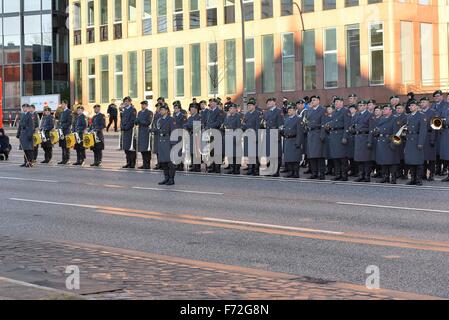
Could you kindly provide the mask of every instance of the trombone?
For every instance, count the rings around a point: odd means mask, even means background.
[[[444,123],[446,120],[446,118],[437,117],[433,117],[430,122],[430,125],[433,130],[439,131],[443,129]]]
[[[403,136],[404,138],[408,130],[407,125],[403,125],[396,134],[391,137],[393,144],[397,145],[401,145],[402,144]]]

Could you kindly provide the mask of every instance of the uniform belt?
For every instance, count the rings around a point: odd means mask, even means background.
[[[321,127],[314,127],[309,129],[312,131],[317,130],[321,130]]]
[[[356,135],[360,135],[369,134],[369,131],[356,131]]]
[[[346,129],[343,127],[338,127],[340,128],[331,128],[331,131],[338,131]]]
[[[158,136],[163,137],[168,137],[171,135],[167,134],[161,134]]]

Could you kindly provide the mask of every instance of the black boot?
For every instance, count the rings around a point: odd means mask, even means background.
[[[169,181],[170,179],[168,175],[165,175],[165,179],[161,182],[157,183],[160,185],[166,185]]]

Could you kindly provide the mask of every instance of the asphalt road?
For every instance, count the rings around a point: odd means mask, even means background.
[[[342,183],[257,177],[223,176],[200,174],[178,174],[175,187],[160,187],[161,173],[118,169],[123,163],[124,155],[115,149],[115,140],[109,136],[104,168],[98,169],[51,165],[39,165],[32,169],[18,168],[22,155],[16,151],[9,162],[0,162],[0,234],[26,238],[61,240],[103,245],[165,255],[294,274],[328,280],[364,285],[367,277],[366,268],[373,265],[380,268],[380,286],[384,288],[449,298],[449,184],[437,182],[421,187],[355,183]],[[59,162],[59,150],[56,155]]]

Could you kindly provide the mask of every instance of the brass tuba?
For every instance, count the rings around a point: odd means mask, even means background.
[[[395,145],[401,145],[402,143],[402,138],[406,135],[407,129],[408,131],[407,125],[403,125],[396,134],[391,137],[392,141]]]
[[[430,122],[431,128],[434,130],[438,131],[442,129],[444,124],[444,121],[447,120],[440,117],[433,117]]]

